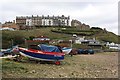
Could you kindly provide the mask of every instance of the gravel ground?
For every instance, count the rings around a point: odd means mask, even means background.
[[[118,53],[114,52],[106,52],[104,53],[97,53],[93,55],[73,55],[72,57],[68,55],[66,55],[64,60],[61,63],[61,65],[55,65],[51,63],[45,63],[41,62],[35,63],[37,62],[24,60],[21,62],[17,62],[10,60],[3,59],[3,64],[2,62],[3,68],[3,78],[117,78],[118,76]]]

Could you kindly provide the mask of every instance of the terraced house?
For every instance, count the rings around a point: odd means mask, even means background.
[[[17,15],[16,20],[16,25],[17,23],[20,27],[27,26],[69,26],[70,16],[66,17],[64,15],[60,16],[56,16],[52,15],[54,16],[48,16],[50,15],[46,16],[42,15],[43,16],[37,16],[39,15],[35,16],[31,15],[33,16],[22,16],[18,17]]]

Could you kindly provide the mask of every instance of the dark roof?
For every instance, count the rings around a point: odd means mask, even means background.
[[[103,46],[100,44],[90,44],[87,46]]]

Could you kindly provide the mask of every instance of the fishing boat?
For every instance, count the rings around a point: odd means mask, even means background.
[[[62,52],[66,54],[69,54],[72,50],[72,48],[70,48],[64,47],[63,49],[62,47]]]
[[[18,45],[15,46],[10,47],[12,48],[4,49],[0,49],[1,52],[5,53],[9,53],[14,52],[12,51],[18,47]]]
[[[4,49],[0,49],[0,52],[4,54],[2,55],[11,55],[12,53],[18,46],[12,46],[12,48]]]
[[[10,49],[1,49],[1,52],[4,53],[11,53],[12,52],[12,48],[8,48]]]
[[[29,49],[18,47],[20,48],[18,48],[21,55],[27,57],[40,60],[51,61],[60,61],[64,59],[64,53],[61,52],[58,47],[54,46],[52,46],[41,44],[43,45],[38,45],[39,49],[40,50],[33,49]]]

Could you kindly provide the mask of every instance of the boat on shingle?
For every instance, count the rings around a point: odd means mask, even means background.
[[[60,61],[64,59],[64,56],[65,54],[61,52],[61,50],[56,46],[54,46],[42,44],[40,45],[38,45],[39,50],[38,48],[38,50],[34,49],[29,49],[18,47],[20,48],[18,48],[21,55],[24,56],[35,59],[49,61]]]

